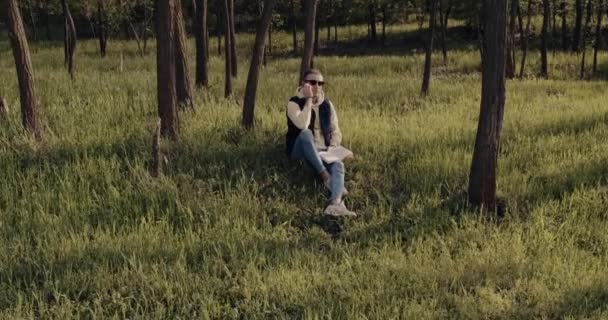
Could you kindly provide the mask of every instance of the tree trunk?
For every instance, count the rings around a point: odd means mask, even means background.
[[[552,21],[551,28],[552,26],[551,46],[552,50],[555,55],[556,45],[558,37],[557,24],[556,18],[557,16],[557,0],[552,0],[552,7],[551,5],[552,13],[551,11],[552,17]]]
[[[516,62],[515,59],[515,38],[516,28],[517,10],[519,5],[518,0],[511,0],[510,11],[509,28],[509,32],[507,42],[507,50],[506,77],[511,80],[515,75]]]
[[[573,36],[572,49],[575,52],[579,52],[583,32],[582,28],[584,9],[584,5],[583,0],[576,0],[576,4],[575,8],[576,12],[575,23],[575,27]]]
[[[520,67],[519,78],[522,79],[524,74],[526,59],[528,48],[531,20],[531,16],[533,1],[529,0],[527,10],[527,20],[525,33],[522,37],[522,58]]]
[[[141,43],[140,37],[135,27],[130,19],[127,19],[127,22],[131,30],[136,41],[138,47],[138,51],[140,52],[141,57],[144,57],[145,54]]]
[[[445,11],[443,5],[443,0],[439,0],[439,13],[440,25],[441,41],[441,45],[443,60],[444,65],[447,65],[447,58],[448,60],[447,51],[447,45],[446,41],[447,35],[447,28],[449,16],[451,9],[451,5],[449,5]]]
[[[260,67],[263,57],[265,41],[266,41],[265,36],[271,22],[273,9],[276,3],[276,0],[266,0],[263,11],[262,16],[257,28],[255,41],[253,49],[252,57],[247,80],[243,105],[242,124],[247,129],[253,128],[254,124],[254,114]]]
[[[582,57],[580,71],[580,78],[583,79],[585,78],[586,50],[586,46],[588,31],[592,16],[592,0],[588,0],[587,5],[587,10],[584,28],[583,33],[582,40],[580,44],[580,48],[582,51]]]
[[[561,23],[562,43],[562,48],[564,51],[568,50],[569,44],[568,40],[567,17],[567,5],[566,1],[562,1],[560,6],[561,8],[561,16],[562,20]]]
[[[199,87],[208,87],[209,84],[208,75],[207,36],[207,0],[196,0],[197,2],[195,25],[196,47],[196,85]]]
[[[233,91],[232,78],[232,65],[231,60],[230,39],[230,7],[229,0],[224,0],[224,18],[225,26],[224,39],[225,71],[225,87],[224,96],[227,98],[231,96]]]
[[[323,0],[320,0],[319,5],[320,8],[316,11],[315,31],[314,34],[314,55],[318,55],[319,48],[320,42],[319,44],[320,24],[320,12],[322,12],[322,10]],[[313,62],[311,62],[311,65],[314,65],[314,56],[313,57]]]
[[[426,49],[424,69],[423,77],[422,81],[421,94],[424,97],[428,95],[429,87],[430,83],[432,58],[433,44],[435,33],[436,14],[437,6],[437,1],[441,0],[431,0],[431,8],[429,22],[429,28],[427,44]]]
[[[5,98],[0,96],[0,121],[3,121],[7,119],[8,117],[9,112],[9,108]]]
[[[178,116],[176,90],[176,69],[175,64],[176,60],[175,49],[175,22],[174,22],[176,6],[174,0],[156,0],[157,38],[157,92],[159,105],[158,110],[159,116],[161,120],[161,133],[164,137],[177,138],[178,122]]]
[[[549,0],[543,0],[543,19],[541,37],[541,65],[540,76],[546,79],[548,78],[548,63],[547,58],[548,46],[548,42],[549,30],[548,32],[550,17],[550,5]]]
[[[294,5],[294,0],[290,0],[290,7],[291,27],[292,35],[293,47],[293,51],[294,55],[296,53],[298,49],[297,38],[297,29],[295,12]]]
[[[597,11],[597,18],[595,34],[594,49],[593,65],[592,70],[592,76],[596,76],[597,72],[598,52],[602,46],[602,41],[601,26],[603,18],[604,0],[599,0]]]
[[[305,2],[306,5],[305,10],[306,20],[305,35],[304,50],[303,57],[301,62],[300,71],[299,84],[302,83],[304,73],[311,68],[313,57],[313,42],[315,27],[315,21],[317,4],[317,0],[310,0]]]
[[[158,118],[153,135],[152,144],[152,149],[150,171],[150,175],[153,177],[159,177],[161,174],[162,163],[161,159],[162,155],[161,150],[161,126],[162,122],[160,118]]]
[[[68,72],[72,80],[74,77],[74,55],[76,47],[76,31],[74,22],[68,5],[66,0],[62,0],[62,7],[64,18],[64,52],[65,62],[68,67]]]
[[[496,190],[497,164],[505,102],[505,51],[507,28],[506,0],[483,0],[483,10],[486,14],[484,21],[484,54],[482,60],[482,85],[480,115],[471,168],[469,179],[468,196],[470,203],[492,211],[496,210]]]
[[[183,15],[183,11],[181,3],[181,0],[175,0],[174,24],[175,22],[174,31],[175,32],[174,39],[175,43],[176,73],[176,90],[178,106],[194,109],[192,89],[187,54],[187,41]]]
[[[377,41],[377,36],[376,19],[376,15],[375,4],[374,3],[370,3],[368,7],[369,15],[370,38],[369,40],[371,44],[375,44]]]
[[[17,1],[18,0],[0,0],[1,15],[4,16],[4,20],[8,28],[8,33],[14,57],[19,86],[22,120],[24,126],[38,141],[41,137],[37,111],[37,98],[35,93],[33,69],[31,61],[28,43],[26,36],[22,18]]]
[[[224,0],[217,0],[216,5],[216,24],[217,46],[217,50],[218,56],[221,56],[222,52],[222,26],[225,25],[224,18],[224,13],[222,8],[224,7]]]
[[[382,8],[383,9],[382,12],[382,45],[385,46],[386,44],[386,28],[388,12],[387,4],[384,4]]]
[[[229,25],[230,46],[227,46],[227,48],[230,48],[231,54],[230,56],[231,60],[231,72],[232,76],[236,78],[238,73],[236,46],[235,32],[234,9],[234,0],[228,0],[229,10],[229,22],[228,27]]]
[[[107,22],[105,8],[104,4],[104,0],[97,0],[98,10],[98,36],[99,40],[100,52],[101,57],[105,57],[107,49]]]

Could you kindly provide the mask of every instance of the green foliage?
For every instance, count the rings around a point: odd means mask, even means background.
[[[466,206],[462,192],[466,184],[479,110],[479,54],[475,49],[450,51],[448,66],[435,65],[430,98],[418,97],[423,55],[415,54],[317,57],[316,64],[326,74],[327,90],[339,113],[346,144],[359,158],[347,164],[348,205],[362,215],[355,219],[332,221],[321,216],[325,196],[307,168],[288,163],[283,152],[286,102],[296,88],[298,58],[271,58],[261,74],[254,132],[240,129],[240,101],[222,100],[223,64],[217,55],[211,57],[210,92],[196,92],[197,113],[182,113],[180,140],[162,142],[168,161],[163,177],[153,180],[147,172],[156,107],[155,56],[139,57],[135,44],[115,41],[106,59],[99,59],[95,42],[82,42],[76,54],[81,66],[73,83],[64,72],[61,45],[31,46],[45,139],[38,145],[24,137],[20,125],[16,79],[10,51],[0,50],[0,83],[13,113],[0,127],[0,318],[141,318],[286,319],[290,318],[387,319],[605,319],[608,315],[608,250],[607,181],[608,95],[603,81],[576,82],[578,57],[559,53],[553,58],[550,72],[557,80],[541,81],[528,74],[524,81],[509,81],[498,186],[509,207],[505,218],[498,223]],[[245,63],[253,37],[239,34],[239,51]],[[289,34],[276,34],[276,50],[289,51]],[[235,97],[242,96],[246,69],[235,81]],[[607,76],[608,56],[601,54],[602,76]],[[121,52],[126,52],[123,74],[119,70]],[[356,37],[365,35],[364,27],[351,30]],[[537,70],[535,58],[527,70]]]

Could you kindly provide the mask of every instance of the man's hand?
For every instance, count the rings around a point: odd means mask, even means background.
[[[313,96],[312,88],[309,83],[305,83],[303,86],[302,92],[305,98],[312,98]]]

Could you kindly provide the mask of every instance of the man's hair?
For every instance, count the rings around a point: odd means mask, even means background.
[[[323,76],[320,70],[316,69],[309,69],[304,73],[303,78],[304,79],[309,75],[313,74],[316,75]]]

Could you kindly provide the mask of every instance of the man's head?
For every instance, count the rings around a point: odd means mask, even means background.
[[[303,82],[303,84],[308,84],[311,86],[313,94],[316,95],[318,92],[323,90],[324,80],[324,78],[322,74],[319,70],[315,69],[310,69],[304,73]]]

